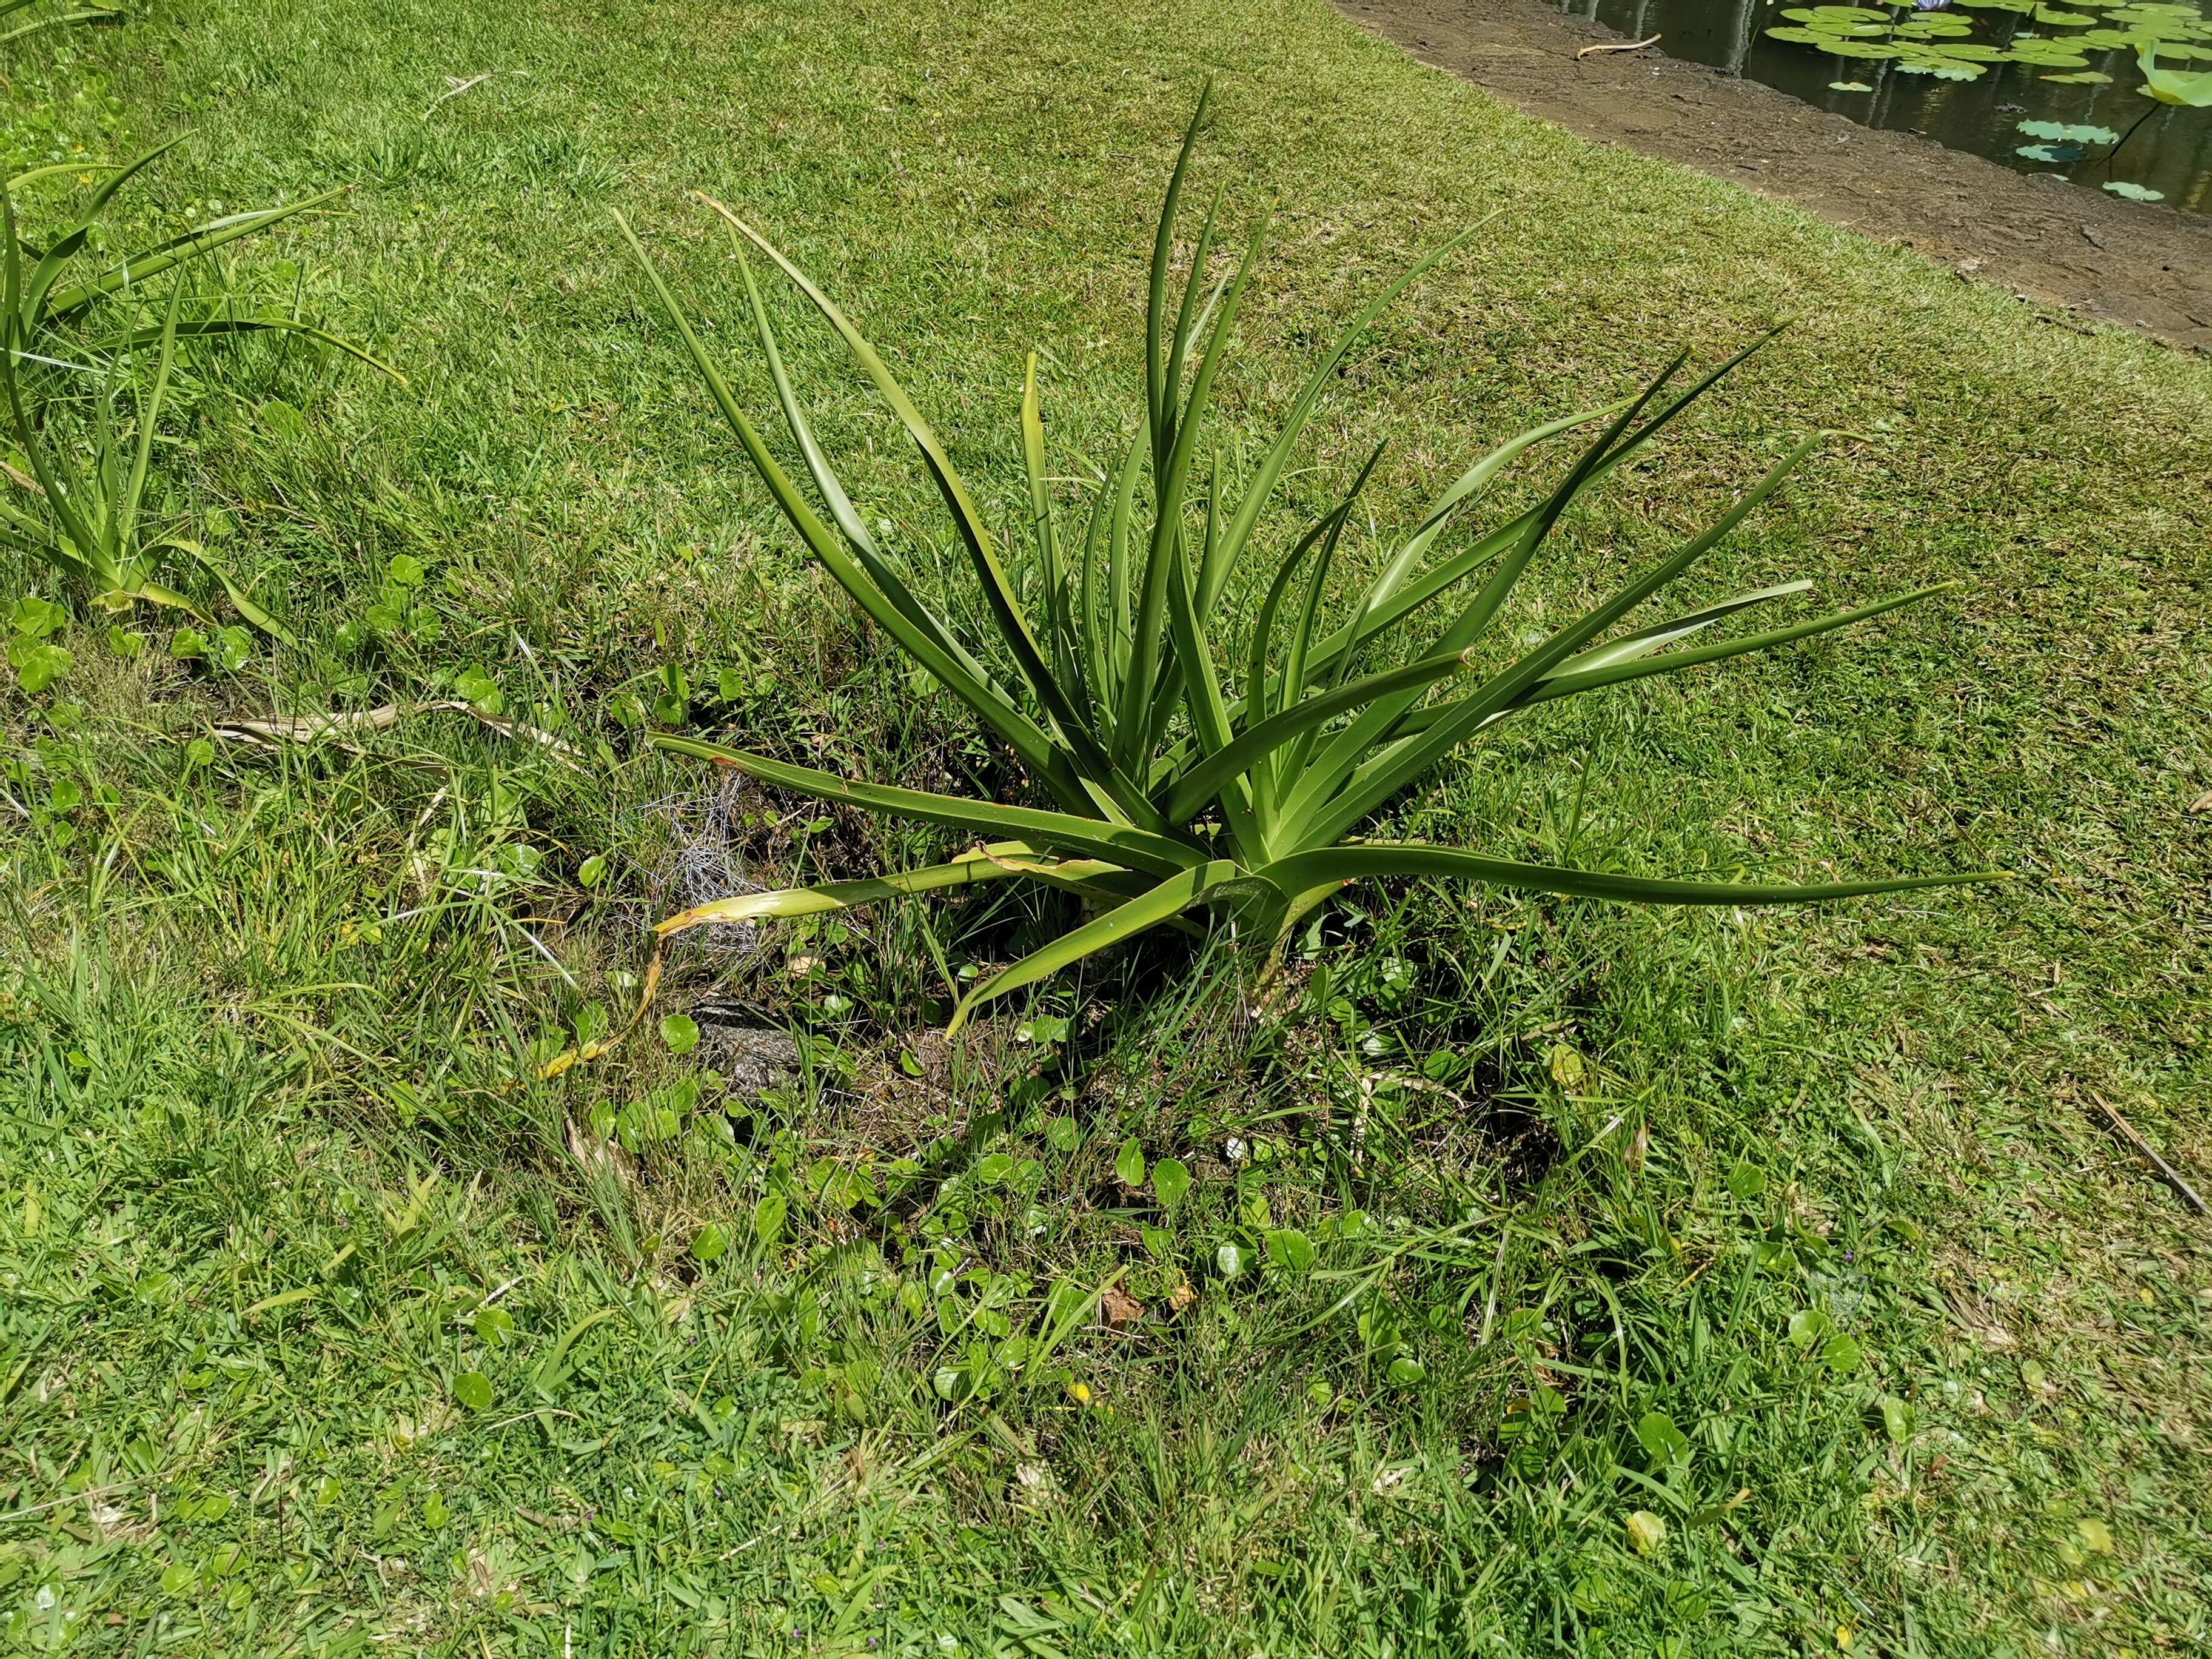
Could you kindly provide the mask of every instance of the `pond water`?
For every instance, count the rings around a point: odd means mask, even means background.
[[[1917,0],[1898,6],[1787,3],[1772,0],[1559,0],[1563,12],[1601,21],[1637,41],[1658,34],[1657,50],[1759,81],[1872,127],[1911,131],[2026,172],[2050,173],[2131,200],[2160,200],[2194,212],[2212,214],[2212,23],[2197,4],[2126,0]]]

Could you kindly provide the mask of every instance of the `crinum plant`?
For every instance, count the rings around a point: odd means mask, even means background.
[[[1799,903],[1989,878],[1953,874],[1797,885],[1691,882],[1522,863],[1455,846],[1364,838],[1358,832],[1457,748],[1532,707],[1818,635],[1914,603],[1934,587],[1711,644],[1680,643],[1737,612],[1807,591],[1805,580],[1748,592],[1619,635],[1612,630],[1689,570],[1771,493],[1818,441],[1802,442],[1711,526],[1534,647],[1497,659],[1500,614],[1567,509],[1674,421],[1746,354],[1669,397],[1681,358],[1632,398],[1535,427],[1486,454],[1447,488],[1332,623],[1323,621],[1334,556],[1375,462],[1371,456],[1336,505],[1280,551],[1250,623],[1225,656],[1218,617],[1322,393],[1364,329],[1415,280],[1467,240],[1463,234],[1418,261],[1360,309],[1302,386],[1273,441],[1234,485],[1216,458],[1200,485],[1202,424],[1267,232],[1264,215],[1231,270],[1212,279],[1220,195],[1205,215],[1177,294],[1171,283],[1180,197],[1209,100],[1202,95],[1168,185],[1150,263],[1143,414],[1119,467],[1100,474],[1078,520],[1064,528],[1050,478],[1033,355],[1020,410],[1028,489],[1018,538],[1001,538],[929,424],[843,310],[759,233],[711,198],[699,198],[728,225],[757,339],[812,496],[769,448],[629,228],[617,219],[720,412],[792,528],[865,613],[1011,749],[1051,805],[1006,805],[852,779],[686,736],[657,735],[654,743],[803,795],[956,830],[975,842],[949,862],[881,878],[724,897],[662,921],[659,939],[708,924],[804,915],[966,884],[1029,877],[1082,894],[1099,913],[967,992],[951,1017],[954,1030],[983,1004],[1202,906],[1224,910],[1240,935],[1273,951],[1313,908],[1350,882],[1426,876],[1605,900],[1700,905]],[[903,575],[854,504],[811,430],[746,256],[748,243],[779,267],[827,322],[916,446],[978,580],[1004,659],[972,650]],[[1447,536],[1504,470],[1538,443],[1580,427],[1598,431],[1540,502],[1446,552]],[[1004,551],[1018,539],[1033,550],[1028,605]]]
[[[0,185],[0,428],[16,458],[0,467],[0,544],[88,592],[94,604],[118,613],[142,601],[201,616],[194,602],[167,580],[173,568],[195,565],[216,578],[239,615],[260,630],[289,641],[290,637],[196,540],[156,530],[148,507],[156,438],[181,346],[267,331],[305,336],[392,373],[356,347],[295,318],[241,312],[217,290],[213,305],[188,307],[191,278],[220,250],[330,201],[338,191],[216,219],[136,250],[117,253],[99,236],[101,218],[125,185],[181,141],[179,137],[122,163],[73,163],[32,169]],[[41,246],[23,234],[17,198],[41,181],[88,176],[96,181],[71,218]],[[149,317],[128,318],[117,333],[91,327],[111,307],[146,301],[150,283],[167,275],[167,298]]]

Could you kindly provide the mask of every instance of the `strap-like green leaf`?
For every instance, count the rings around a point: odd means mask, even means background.
[[[1581,658],[1571,659],[1522,695],[1515,706],[1522,707],[1776,647],[1860,623],[1917,602],[1959,585],[1948,580],[1844,611],[1709,646],[1609,662],[1593,668],[1577,669]]]
[[[1227,860],[1215,860],[1181,872],[1145,894],[1073,930],[975,987],[957,1006],[946,1034],[955,1034],[981,1005],[1045,977],[1073,963],[1170,921],[1204,898],[1208,890],[1242,876],[1238,866]]]
[[[1241,732],[1228,745],[1204,757],[1177,779],[1164,811],[1170,822],[1182,823],[1197,814],[1224,781],[1255,769],[1267,756],[1340,714],[1404,691],[1423,690],[1467,669],[1470,658],[1462,653],[1425,659],[1324,691]]]
[[[356,344],[313,325],[289,318],[253,316],[225,317],[179,321],[175,332],[179,340],[215,338],[266,331],[285,332],[312,339],[340,351],[405,385],[407,378],[397,369]],[[161,331],[159,326],[149,325],[117,335],[98,343],[101,351],[134,349],[157,342]]]
[[[258,605],[222,562],[211,556],[198,542],[173,538],[154,544],[154,548],[172,548],[185,553],[216,579],[239,614],[253,627],[287,645],[296,647],[298,642],[294,635]]]
[[[1588,647],[1553,667],[1543,678],[1548,679],[1607,667],[1652,654],[1668,645],[1748,608],[1810,591],[1814,584],[1808,580],[1801,579],[1731,597],[1674,619],[1652,625],[1604,644]]]
[[[653,747],[704,759],[815,799],[842,802],[888,816],[943,824],[988,839],[1007,836],[1163,875],[1206,862],[1206,854],[1193,844],[1142,830],[1093,818],[843,779],[830,773],[733,750],[701,739],[672,735],[654,735]]]
[[[1157,228],[1150,270],[1146,321],[1146,398],[1155,474],[1164,477],[1175,434],[1175,400],[1179,387],[1168,374],[1168,349],[1164,341],[1166,282],[1172,255],[1174,229],[1183,181],[1210,107],[1212,93],[1212,76],[1206,78],[1171,173]]]
[[[1364,632],[1370,638],[1397,623],[1519,542],[1544,509],[1534,507],[1514,520],[1493,531],[1425,574],[1408,586],[1376,605]],[[1621,438],[1583,480],[1584,488],[1595,483],[1621,465],[1726,375],[1782,332],[1778,327],[1745,347],[1669,403],[1638,428]],[[1311,672],[1318,673],[1332,668],[1339,654],[1358,642],[1349,625],[1329,636],[1316,648]],[[1593,419],[1627,406],[1618,402],[1592,414]]]
[[[919,631],[966,672],[963,678],[946,682],[965,701],[967,686],[978,685],[1006,713],[1018,715],[1014,702],[987,668],[963,647],[948,626],[915,595],[879,549],[820,447],[786,369],[773,323],[734,227],[728,231],[747,296],[756,336],[781,410],[805,466],[857,564],[882,594]]]
[[[774,260],[830,325],[916,445],[952,517],[978,575],[988,606],[1026,680],[1079,761],[1085,759],[1087,729],[1044,657],[994,550],[994,538],[932,428],[867,341],[828,295],[776,247],[719,201],[702,194],[697,198]]]
[[[1425,659],[1462,656],[1488,628],[1529,566],[1553,525],[1599,471],[1607,455],[1641,410],[1680,367],[1680,357],[1636,398],[1626,402],[1603,434],[1584,451],[1541,506],[1520,521],[1522,529],[1477,595],[1423,655]],[[1408,744],[1400,743],[1363,766],[1363,758],[1378,744],[1391,742],[1401,720],[1425,695],[1425,687],[1380,696],[1331,739],[1319,757],[1286,784],[1278,836],[1290,845],[1320,846],[1337,840],[1348,823],[1323,836],[1312,830],[1313,822],[1327,810],[1324,805],[1349,779],[1356,784],[1367,770],[1378,770]]]
[[[1364,590],[1351,622],[1315,647],[1312,674],[1317,678],[1334,659],[1333,678],[1340,682],[1346,678],[1358,647],[1375,630],[1370,622],[1377,608],[1388,603],[1457,514],[1480,499],[1501,471],[1537,443],[1626,408],[1633,399],[1623,399],[1599,409],[1583,411],[1526,430],[1487,453],[1463,473],[1433,502],[1423,520]]]
[[[1425,876],[1468,879],[1514,890],[1633,902],[1710,906],[1808,903],[1871,895],[2008,879],[2004,872],[1987,871],[1825,884],[1784,884],[1706,882],[1652,878],[1516,862],[1442,846],[1420,843],[1358,843],[1300,852],[1255,872],[1291,894],[1333,882]]]
[[[1317,403],[1342,361],[1369,326],[1415,281],[1472,239],[1495,215],[1476,222],[1418,259],[1375,295],[1349,323],[1303,386],[1277,436],[1250,477],[1238,506],[1222,533],[1223,554],[1207,586],[1196,595],[1199,614],[1208,615],[1233,571]]]
[[[1056,675],[1082,712],[1087,715],[1091,701],[1071,634],[1066,592],[1053,515],[1049,479],[1046,469],[1045,441],[1037,374],[1038,353],[1030,351],[1026,363],[1021,414],[1024,458],[1030,501],[1032,537],[1036,544],[1043,592],[1048,636]]]
[[[1801,443],[1712,526],[1667,560],[1662,561],[1606,602],[1554,633],[1548,641],[1455,706],[1455,714],[1385,750],[1352,774],[1341,793],[1305,823],[1301,832],[1304,845],[1316,848],[1334,842],[1414,780],[1499,710],[1509,706],[1556,666],[1702,557],[1773,491],[1818,441],[1817,437]]]
[[[100,276],[52,295],[46,302],[45,315],[50,321],[64,321],[108,295],[243,238],[253,235],[295,216],[317,207],[345,192],[342,186],[292,203],[220,219],[127,257]]]
[[[930,629],[915,622],[848,551],[797,491],[736,399],[625,219],[617,212],[612,215],[716,404],[788,522],[842,587],[924,668],[949,687],[1010,744],[1066,809],[1087,811],[1091,800],[1067,758],[1031,720],[958,656],[941,645]]]
[[[1157,655],[1168,599],[1169,562],[1182,560],[1182,507],[1203,411],[1272,217],[1264,213],[1248,245],[1243,258],[1222,301],[1183,408],[1164,475],[1156,469],[1153,524],[1133,629],[1130,665],[1116,726],[1124,750],[1115,757],[1125,770],[1139,770],[1146,757],[1129,750],[1133,733],[1149,738],[1158,725],[1154,701],[1166,680]],[[1192,672],[1212,671],[1194,663]],[[1155,453],[1160,450],[1160,438],[1154,436]]]

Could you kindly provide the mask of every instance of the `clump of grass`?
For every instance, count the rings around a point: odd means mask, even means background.
[[[1804,440],[1715,523],[1532,648],[1494,659],[1499,617],[1564,515],[1750,354],[1748,349],[1670,397],[1680,356],[1633,398],[1530,428],[1483,457],[1440,495],[1331,629],[1322,621],[1334,558],[1382,451],[1370,457],[1338,502],[1281,554],[1251,626],[1224,652],[1215,618],[1323,391],[1362,333],[1413,282],[1468,241],[1472,228],[1417,260],[1360,310],[1304,383],[1285,423],[1246,477],[1231,478],[1217,453],[1201,478],[1205,418],[1268,226],[1264,214],[1231,274],[1212,275],[1221,197],[1206,210],[1176,297],[1171,282],[1181,195],[1211,100],[1208,87],[1185,134],[1154,239],[1146,323],[1145,408],[1117,472],[1098,476],[1079,527],[1058,524],[1033,354],[1021,404],[1036,608],[999,551],[1018,540],[989,523],[925,417],[840,307],[757,231],[713,198],[744,272],[755,334],[816,501],[784,471],[621,216],[654,290],[757,472],[811,552],[915,664],[959,696],[1054,800],[1048,811],[874,784],[680,735],[654,741],[805,795],[958,830],[976,843],[951,861],[889,877],[722,898],[665,919],[660,938],[709,924],[818,914],[900,895],[1023,876],[1074,890],[1103,912],[975,985],[953,1010],[954,1030],[980,1006],[1204,905],[1226,911],[1237,933],[1274,952],[1302,918],[1351,882],[1424,875],[1599,899],[1713,905],[1796,903],[1995,878],[1985,872],[1802,884],[1687,882],[1516,861],[1459,847],[1366,838],[1364,830],[1457,747],[1537,705],[1790,643],[1870,619],[1942,591],[1942,583],[1717,644],[1669,649],[1739,612],[1808,590],[1807,580],[1756,589],[1608,639],[1616,624],[1684,575],[1774,490],[1819,441]],[[915,591],[870,531],[813,434],[745,254],[748,241],[777,264],[826,319],[919,450],[974,569],[1012,675],[982,660]],[[1601,428],[1541,503],[1440,556],[1444,536],[1510,465],[1544,441],[1590,425]],[[1425,623],[1435,630],[1396,666],[1366,665]]]
[[[85,590],[100,608],[119,614],[143,601],[206,618],[169,574],[179,564],[200,568],[216,580],[239,615],[262,632],[290,642],[291,634],[259,606],[196,539],[151,529],[148,505],[156,438],[182,343],[276,331],[306,335],[384,368],[363,351],[295,317],[240,313],[218,298],[211,307],[198,301],[191,281],[214,252],[330,200],[336,191],[217,219],[102,264],[82,280],[67,280],[79,259],[96,249],[99,222],[123,187],[179,139],[121,164],[83,168],[73,164],[35,169],[7,181],[0,204],[0,418],[25,467],[8,466],[0,511],[0,542]],[[107,174],[43,249],[27,241],[15,206],[19,191],[52,176],[88,172]],[[169,273],[169,294],[155,322],[130,322],[104,339],[91,327],[109,301],[137,301],[148,281]]]

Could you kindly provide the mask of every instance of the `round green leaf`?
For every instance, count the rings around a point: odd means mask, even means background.
[[[659,1024],[659,1035],[672,1053],[678,1055],[688,1054],[696,1046],[700,1039],[700,1031],[696,1023],[686,1015],[672,1015],[662,1018]]]
[[[704,1263],[711,1263],[724,1255],[728,1248],[728,1237],[721,1226],[709,1221],[701,1227],[692,1241],[690,1252],[694,1258]]]
[[[1117,1177],[1124,1185],[1133,1188],[1140,1187],[1144,1181],[1146,1166],[1141,1146],[1133,1135],[1126,1140],[1117,1152],[1114,1167]]]
[[[452,1394],[456,1402],[471,1412],[481,1412],[489,1408],[494,1398],[492,1385],[487,1376],[479,1371],[470,1370],[459,1373],[453,1381]]]
[[[754,1226],[757,1237],[763,1245],[772,1245],[782,1231],[787,1214],[787,1200],[780,1191],[771,1190],[758,1201],[754,1209]]]
[[[1788,1322],[1788,1333],[1790,1342],[1801,1348],[1809,1350],[1833,1330],[1833,1324],[1828,1315],[1818,1309],[1805,1309],[1794,1313]]]
[[[1187,1167],[1178,1159],[1166,1158],[1159,1161],[1152,1169],[1152,1178],[1155,1194],[1164,1206],[1171,1208],[1176,1206],[1187,1194],[1192,1183],[1192,1177]]]
[[[1272,1230],[1265,1235],[1265,1245],[1269,1261],[1291,1273],[1302,1274],[1312,1269],[1316,1257],[1315,1248],[1304,1233],[1294,1228]]]

